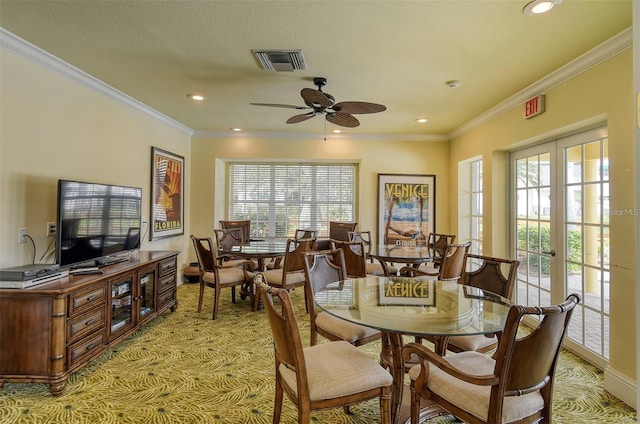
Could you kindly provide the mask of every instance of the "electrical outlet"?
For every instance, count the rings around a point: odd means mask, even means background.
[[[27,229],[25,228],[19,228],[18,231],[18,243],[26,243],[27,241],[26,237],[27,231]]]
[[[47,222],[46,235],[49,236],[55,236],[56,232],[56,223],[54,222]]]

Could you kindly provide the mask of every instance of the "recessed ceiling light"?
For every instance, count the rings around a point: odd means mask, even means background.
[[[428,122],[428,119],[426,118],[418,118],[414,120],[419,123],[424,123]]]
[[[193,93],[195,94],[188,94],[187,97],[195,101],[203,101],[207,98],[203,95]]]
[[[241,132],[242,130],[243,129],[239,128],[235,127],[237,128],[231,128],[232,131],[237,132]]]
[[[333,132],[334,133],[338,134],[342,132],[342,131],[338,129],[334,129]]]
[[[527,16],[533,16],[545,13],[549,11],[556,6],[561,4],[563,0],[535,0],[528,3],[523,9],[523,13]]]

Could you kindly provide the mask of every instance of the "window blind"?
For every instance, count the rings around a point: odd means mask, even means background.
[[[228,173],[227,182],[228,220],[251,220],[251,237],[292,237],[297,229],[310,229],[319,231],[319,236],[329,236],[329,221],[353,221],[356,205],[356,164],[296,163],[258,163],[230,162],[227,169]]]

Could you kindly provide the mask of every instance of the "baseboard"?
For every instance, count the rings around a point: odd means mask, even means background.
[[[635,381],[620,373],[611,367],[607,367],[604,372],[604,389],[623,402],[633,408],[637,411],[637,386]]]

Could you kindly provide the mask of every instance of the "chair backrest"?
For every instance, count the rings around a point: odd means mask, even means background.
[[[217,272],[217,257],[213,242],[211,238],[198,238],[191,234],[191,239],[193,243],[201,273],[208,272]]]
[[[214,232],[216,239],[218,249],[224,251],[229,251],[235,246],[240,246],[244,244],[244,239],[243,232],[241,228],[231,228],[229,229],[214,229]]]
[[[293,272],[304,271],[304,262],[303,253],[315,250],[316,243],[315,239],[299,239],[301,240],[287,239],[286,251],[283,263],[283,273],[289,273]]]
[[[348,232],[349,241],[364,242],[367,254],[370,254],[372,244],[371,239],[371,231],[365,230],[367,231],[352,231]]]
[[[455,243],[456,235],[443,234],[439,233],[429,233],[427,240],[427,247],[429,248],[431,256],[435,257],[434,258],[434,262],[437,266],[441,262],[446,246],[446,245]]]
[[[329,221],[329,238],[335,240],[345,241],[349,241],[349,237],[348,233],[354,231],[357,226],[357,222],[345,222]]]
[[[450,244],[446,245],[440,266],[438,278],[440,280],[459,280],[465,271],[466,263],[465,258],[471,243],[467,242],[462,244]]]
[[[324,289],[327,285],[333,282],[344,280],[346,275],[345,262],[344,255],[342,249],[330,249],[332,250],[305,252],[303,255],[305,270],[307,277],[307,281],[310,285],[313,292]]]
[[[308,290],[305,291],[309,308],[309,312],[315,316],[314,300],[313,297],[315,293],[327,287],[331,283],[344,280],[347,274],[344,255],[342,249],[333,249],[317,252],[307,252],[303,254],[306,280]]]
[[[502,410],[502,401],[497,399],[502,397],[503,391],[505,396],[517,396],[539,390],[545,400],[546,417],[550,418],[551,406],[551,399],[556,363],[574,308],[580,301],[580,296],[576,294],[570,294],[562,304],[546,307],[529,307],[517,305],[511,307],[507,317],[505,327],[494,358],[496,358],[495,373],[500,378],[500,383],[492,387],[490,405],[499,405],[499,407],[489,410],[488,422],[501,422]],[[540,324],[527,335],[518,338],[518,327],[525,315],[537,316],[541,318]],[[496,421],[491,421],[492,416]]]
[[[274,346],[276,362],[276,373],[281,363],[296,373],[299,394],[308,393],[308,382],[303,352],[303,347],[292,303],[289,294],[286,290],[274,288],[265,284],[263,275],[259,273],[254,277],[254,283],[263,301],[265,313],[269,322],[272,334]],[[274,297],[279,299],[280,308],[276,308],[273,299]]]
[[[462,284],[473,286],[502,296],[510,299],[513,294],[519,261],[472,254],[467,253],[465,262],[467,262],[467,269],[459,282]],[[477,269],[469,270],[470,264],[480,263]]]
[[[318,234],[318,230],[304,229],[296,229],[294,237],[295,240],[306,239],[317,239]]]
[[[331,239],[332,249],[342,249],[343,251],[346,273],[347,278],[353,278],[366,277],[366,252],[364,242],[360,241],[345,241],[335,240]]]
[[[251,237],[251,220],[220,220],[220,226],[222,229],[241,228],[243,233],[243,242],[249,242]]]

